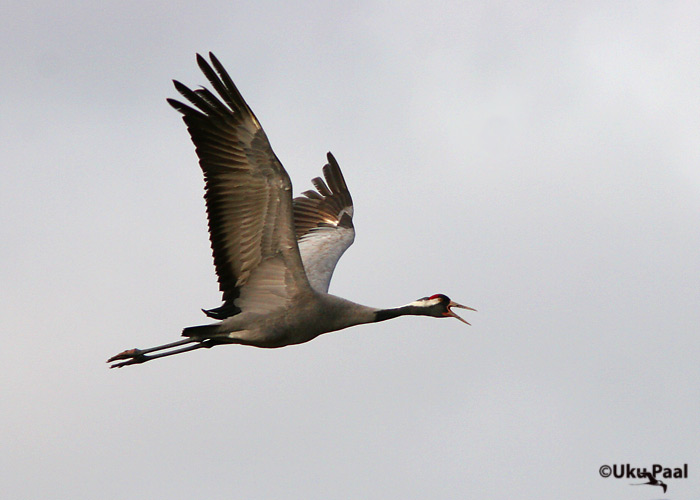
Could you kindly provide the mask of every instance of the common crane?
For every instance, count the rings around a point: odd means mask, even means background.
[[[290,178],[275,154],[258,120],[217,58],[210,52],[211,64],[198,54],[198,65],[219,97],[206,88],[191,89],[175,80],[173,85],[189,104],[168,98],[168,103],[181,113],[195,147],[204,176],[209,230],[215,268],[223,298],[223,306],[202,311],[217,323],[184,328],[182,340],[146,349],[132,349],[121,352],[108,360],[112,368],[141,363],[157,358],[222,344],[240,344],[266,348],[274,348],[307,342],[322,334],[360,324],[382,321],[405,315],[452,317],[469,324],[454,312],[453,308],[474,309],[457,303],[441,293],[425,297],[398,308],[382,309],[364,306],[327,293],[329,284],[337,262],[355,238],[352,200],[339,166],[332,154],[327,154],[328,163],[323,167],[324,180],[319,177],[312,180],[314,188],[293,199]]]

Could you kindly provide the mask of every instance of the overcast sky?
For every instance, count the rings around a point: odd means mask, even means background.
[[[10,2],[0,8],[1,67],[0,304],[4,342],[0,355],[0,485],[5,499],[248,499],[661,498],[662,489],[598,475],[603,464],[689,466],[689,479],[669,479],[667,498],[696,498],[700,482],[700,60],[700,9],[695,2],[419,2],[135,2]],[[201,174],[185,126],[164,99],[177,96],[170,79],[194,86],[207,82],[195,64],[196,51],[218,55],[261,121],[297,192],[309,189],[329,150],[337,157],[354,198],[357,239],[337,268],[330,292],[368,305],[390,307],[441,292],[480,311],[464,314],[471,323],[410,317],[329,334],[302,345],[272,351],[233,345],[198,351],[119,370],[108,370],[104,360],[121,350],[177,341],[182,327],[208,322],[199,310],[221,304],[207,237]]]

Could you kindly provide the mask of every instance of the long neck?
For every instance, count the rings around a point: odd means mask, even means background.
[[[323,312],[323,316],[329,322],[321,326],[326,331],[330,331],[337,330],[360,324],[383,321],[405,315],[425,315],[425,308],[410,304],[396,308],[386,309],[379,309],[358,304],[339,297],[328,294],[323,294],[318,297],[324,302]]]
[[[375,311],[374,316],[374,322],[384,321],[405,315],[426,315],[425,308],[424,308],[409,304],[401,307],[388,309],[380,309]]]

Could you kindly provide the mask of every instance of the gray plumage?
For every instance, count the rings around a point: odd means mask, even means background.
[[[355,240],[352,199],[339,166],[332,154],[328,153],[323,172],[325,180],[319,177],[311,180],[315,188],[294,199],[290,178],[273,151],[262,127],[219,61],[210,53],[211,66],[202,56],[197,55],[198,65],[219,97],[204,87],[193,90],[174,80],[175,87],[188,103],[168,98],[169,104],[181,113],[195,147],[204,176],[209,232],[215,268],[224,303],[220,307],[203,311],[220,322],[185,328],[183,340],[148,349],[130,349],[110,358],[109,362],[122,361],[111,366],[119,367],[195,349],[230,343],[271,348],[306,342],[323,333],[407,314],[458,317],[450,308],[456,307],[471,309],[456,303],[443,295],[428,297],[399,308],[382,310],[357,304],[327,293],[333,272],[340,257]]]

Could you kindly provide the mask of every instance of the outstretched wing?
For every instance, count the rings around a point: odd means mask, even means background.
[[[322,168],[326,181],[318,177],[311,180],[317,191],[309,190],[293,200],[296,234],[303,263],[309,283],[318,292],[327,293],[333,272],[338,261],[345,251],[354,241],[355,233],[352,221],[353,213],[353,206],[351,197],[339,166],[330,151],[327,155],[328,163]]]
[[[211,317],[222,319],[244,310],[268,311],[285,305],[298,292],[310,289],[301,260],[295,234],[290,179],[271,147],[263,129],[224,68],[214,55],[210,52],[211,66],[201,55],[197,55],[198,65],[220,98],[204,87],[194,91],[174,80],[175,87],[191,106],[170,98],[168,103],[182,114],[195,147],[204,174],[210,238],[216,272],[225,303],[222,307],[205,312]]]

